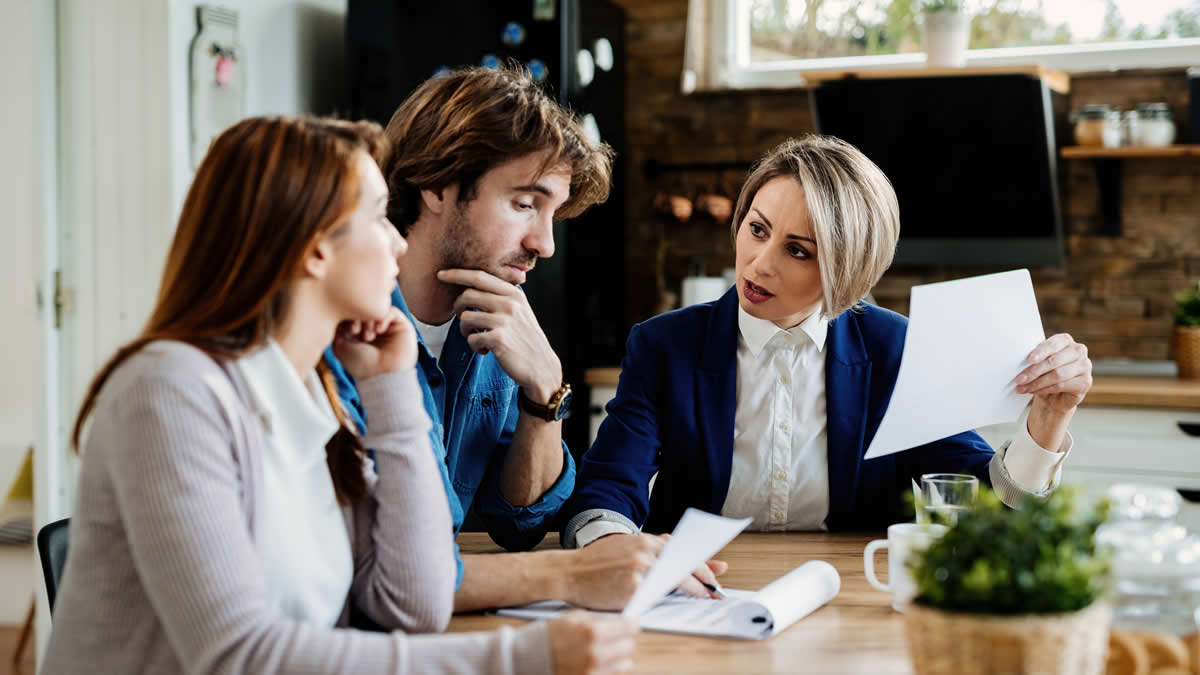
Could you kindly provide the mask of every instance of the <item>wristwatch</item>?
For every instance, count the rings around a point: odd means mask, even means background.
[[[549,422],[561,420],[567,415],[572,398],[571,386],[564,382],[559,389],[552,395],[548,403],[544,405],[531,401],[526,395],[523,388],[518,389],[518,401],[521,409],[534,416]]]

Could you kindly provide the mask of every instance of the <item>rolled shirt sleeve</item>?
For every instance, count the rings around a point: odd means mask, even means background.
[[[1032,439],[1026,424],[1022,423],[1017,435],[999,448],[989,466],[989,473],[994,489],[1004,503],[1015,508],[1026,495],[1045,497],[1060,485],[1063,463],[1073,447],[1073,438],[1068,431],[1057,452],[1043,448]]]
[[[563,441],[563,469],[555,483],[535,502],[527,506],[515,506],[504,497],[500,488],[499,471],[505,453],[498,453],[495,465],[476,498],[475,508],[487,525],[488,532],[496,542],[506,549],[512,551],[528,550],[537,545],[543,538],[564,504],[575,488],[576,470],[575,462]]]
[[[574,516],[563,530],[562,544],[564,548],[582,548],[603,536],[610,534],[632,534],[639,531],[633,522],[618,512],[606,509],[590,509]]]

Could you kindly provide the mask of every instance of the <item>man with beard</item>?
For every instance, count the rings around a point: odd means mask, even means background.
[[[508,551],[527,551],[541,541],[574,487],[575,465],[561,437],[561,422],[570,398],[560,363],[519,287],[538,261],[554,254],[553,221],[571,218],[608,197],[612,149],[588,140],[574,117],[544,94],[527,74],[511,70],[468,69],[426,81],[395,112],[385,132],[394,147],[383,169],[390,191],[388,218],[408,241],[393,301],[416,325],[421,341],[418,373],[433,426],[431,440],[440,460],[456,533],[470,513]],[[558,599],[603,610],[622,608],[664,543],[660,537],[611,537],[580,550],[459,556],[456,612]],[[343,399],[353,415],[361,413],[352,381],[335,366]],[[691,579],[684,589],[696,595],[709,593]]]

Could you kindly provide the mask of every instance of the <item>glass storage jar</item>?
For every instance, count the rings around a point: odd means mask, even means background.
[[[1105,114],[1104,123],[1101,129],[1102,145],[1106,148],[1114,148],[1122,146],[1122,117],[1120,112],[1116,110],[1111,110]]]
[[[1101,146],[1103,142],[1103,132],[1108,114],[1114,111],[1112,107],[1106,104],[1088,104],[1080,107],[1075,116],[1075,123],[1074,132],[1076,143],[1082,146]]]
[[[1170,145],[1174,142],[1176,130],[1171,111],[1166,103],[1144,103],[1134,106],[1138,121],[1135,140],[1136,145],[1147,147],[1165,147]]]

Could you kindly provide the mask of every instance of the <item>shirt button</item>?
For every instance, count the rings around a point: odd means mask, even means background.
[[[784,471],[777,471],[774,477],[778,480],[785,480],[787,477],[787,473]]]
[[[486,409],[486,408],[490,408],[492,404],[492,400],[487,397],[483,397],[480,402],[482,407]]]
[[[785,373],[781,376],[781,381],[784,386],[790,386],[790,375]]]
[[[779,425],[779,429],[784,432],[788,432],[789,426],[787,422],[780,422]]]

